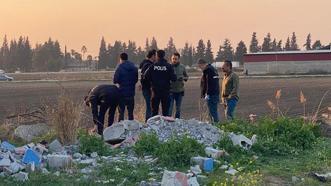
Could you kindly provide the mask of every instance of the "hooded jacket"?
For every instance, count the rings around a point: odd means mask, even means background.
[[[206,96],[207,95],[219,95],[220,91],[219,82],[219,76],[217,70],[212,65],[208,64],[206,68],[203,71],[203,75],[201,79],[201,96],[202,98]]]
[[[114,84],[119,84],[119,90],[122,96],[125,97],[134,97],[135,95],[135,86],[138,81],[138,69],[132,62],[128,61],[125,61],[118,65],[118,66],[115,72],[114,78],[113,81]]]
[[[141,80],[140,80],[142,87],[143,90],[149,90],[151,87],[151,82],[146,79],[146,72],[153,64],[153,62],[147,59],[146,59],[142,61],[139,67],[140,70],[141,68]]]

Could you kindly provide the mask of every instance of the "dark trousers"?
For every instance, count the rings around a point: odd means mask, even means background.
[[[108,110],[109,110],[108,113],[109,114],[108,119],[108,126],[111,126],[114,122],[114,118],[115,114],[118,104],[117,102],[113,102],[111,103],[101,103],[98,109],[98,105],[94,106],[94,108],[92,108],[93,116],[94,123],[97,125],[98,130],[98,134],[102,135],[103,134],[104,124],[105,115],[107,111]]]
[[[185,92],[181,92],[177,93],[170,93],[170,98],[169,115],[172,116],[173,114],[173,108],[175,104],[176,110],[175,117],[178,118],[180,118],[181,114],[181,108],[182,100],[184,93]]]
[[[129,110],[128,111],[128,120],[134,120],[134,116],[133,112],[134,110],[134,106],[135,102],[134,101],[134,97],[125,97],[121,99],[119,105],[119,121],[125,120],[124,119],[125,109]]]
[[[149,89],[144,89],[142,90],[145,101],[146,107],[145,117],[145,121],[146,121],[152,116],[151,101],[151,90]]]
[[[169,93],[164,93],[162,94],[154,94],[151,101],[152,105],[152,115],[155,116],[159,114],[159,108],[161,102],[162,111],[162,115],[165,116],[169,116],[169,106],[170,104]]]

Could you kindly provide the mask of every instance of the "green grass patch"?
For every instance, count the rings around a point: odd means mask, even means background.
[[[85,154],[90,154],[94,152],[95,152],[99,153],[97,154],[103,156],[107,156],[111,155],[112,151],[110,147],[106,145],[101,136],[94,135],[90,135],[85,132],[80,132],[79,135],[79,149],[80,153]]]

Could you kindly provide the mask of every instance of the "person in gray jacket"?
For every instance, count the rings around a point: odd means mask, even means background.
[[[188,76],[184,65],[180,64],[180,54],[176,52],[176,53],[173,54],[171,59],[175,74],[177,78],[177,80],[173,82],[171,82],[170,96],[170,100],[169,115],[172,116],[173,112],[173,108],[175,104],[176,108],[175,118],[180,118],[181,116],[181,107],[182,101],[184,94],[185,89],[184,88],[184,81],[186,81],[188,80]]]

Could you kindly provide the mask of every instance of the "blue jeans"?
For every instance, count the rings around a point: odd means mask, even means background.
[[[237,104],[238,100],[236,98],[233,98],[226,100],[226,102],[225,115],[228,120],[233,120],[234,118],[234,114],[235,108]]]
[[[170,93],[170,100],[169,115],[172,116],[173,112],[174,102],[176,102],[175,107],[176,105],[176,109],[175,118],[180,118],[181,114],[181,106],[182,100],[184,93],[182,92],[178,93]]]
[[[219,95],[209,95],[209,99],[207,99],[208,108],[209,110],[209,114],[211,118],[212,122],[216,123],[219,122],[218,103],[219,105],[220,98],[219,100]]]
[[[144,99],[145,99],[146,108],[145,117],[145,121],[146,121],[151,117],[152,117],[151,101],[151,90],[149,89],[143,89],[142,91]]]

